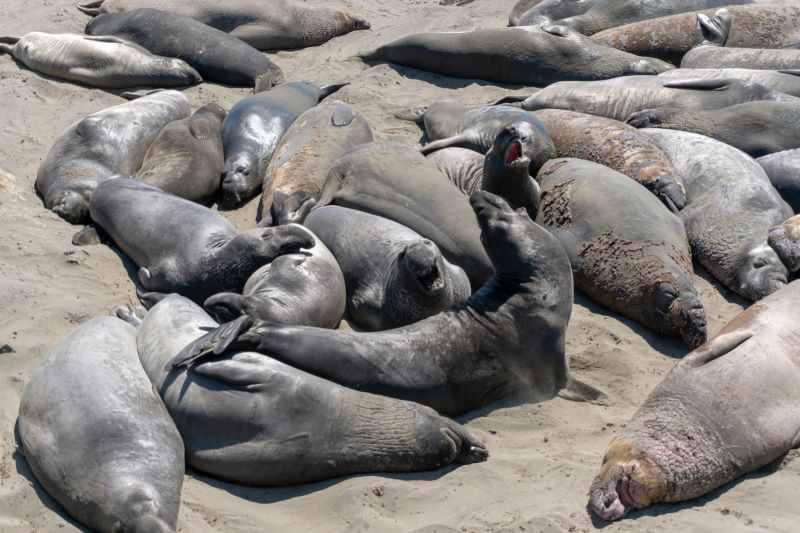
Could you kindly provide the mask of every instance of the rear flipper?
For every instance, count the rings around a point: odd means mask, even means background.
[[[93,223],[87,225],[73,236],[72,240],[72,244],[78,246],[94,245],[103,243],[109,240],[108,234],[99,226]]]
[[[394,117],[401,120],[414,122],[421,125],[424,121],[424,117],[428,107],[423,105],[422,107],[412,108],[400,111],[394,114]]]
[[[270,225],[280,226],[295,223],[302,224],[307,216],[316,205],[316,200],[303,190],[297,191],[288,197],[282,190],[278,189],[273,196],[273,203],[270,209],[269,218]]]
[[[127,306],[120,306],[112,311],[112,315],[124,321],[137,328],[141,325],[143,319],[147,312],[145,308],[141,306],[137,306],[133,311]]]
[[[167,293],[153,292],[145,292],[137,289],[137,296],[145,309],[150,309],[156,304],[162,300],[168,295]]]
[[[423,154],[427,154],[444,148],[453,147],[459,147],[474,150],[480,152],[480,147],[472,135],[462,133],[461,134],[427,143],[419,150]]]
[[[13,45],[19,41],[20,37],[9,36],[5,37],[0,37],[0,53],[5,53],[12,54]]]
[[[530,96],[520,95],[509,95],[498,100],[488,105],[511,105],[514,107],[522,107],[521,103],[528,99]]]
[[[95,0],[95,1],[76,5],[77,9],[86,14],[91,16],[95,16],[100,14],[101,7],[105,0]]]
[[[584,402],[603,401],[608,397],[603,392],[593,387],[571,377],[569,377],[566,386],[557,393],[559,397],[572,401]]]

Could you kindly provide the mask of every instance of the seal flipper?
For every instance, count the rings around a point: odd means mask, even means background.
[[[353,109],[342,102],[337,101],[331,104],[332,107],[331,124],[336,127],[343,127],[348,125],[357,117]]]
[[[527,95],[509,95],[498,100],[488,105],[492,106],[508,104],[521,103],[528,99],[531,96]]]
[[[698,27],[693,45],[693,47],[700,46],[717,46],[721,47],[725,46],[731,27],[731,17],[729,12],[725,9],[719,9],[711,18],[702,13],[697,14]]]
[[[202,376],[233,386],[247,389],[253,386],[262,385],[265,381],[263,375],[258,375],[263,373],[264,369],[255,358],[262,357],[267,357],[249,353],[236,354],[236,359],[228,359],[220,361],[213,361],[201,363],[192,368],[192,371]]]
[[[144,292],[137,288],[137,296],[145,309],[149,309],[168,296],[170,294],[158,292]]]
[[[424,117],[427,110],[429,106],[421,106],[423,107],[412,108],[396,112],[394,115],[394,117],[400,120],[409,121],[419,124],[424,124]]]
[[[419,150],[423,154],[427,154],[444,148],[453,147],[460,147],[475,150],[475,147],[480,144],[475,138],[474,132],[466,132],[454,136],[434,141],[426,144]]]
[[[141,325],[143,317],[146,315],[147,311],[144,307],[138,306],[133,310],[132,310],[126,306],[119,306],[112,311],[111,315],[126,322],[134,327],[138,328]]]
[[[729,87],[731,79],[721,78],[716,79],[712,78],[693,78],[691,79],[682,79],[668,82],[662,85],[665,88],[685,89],[696,90],[721,90]]]
[[[685,358],[686,363],[689,367],[694,368],[699,367],[712,361],[728,353],[752,337],[754,333],[748,329],[743,331],[735,331],[720,335],[709,341],[697,349],[690,355]]]
[[[19,41],[20,37],[6,36],[8,37],[0,37],[0,53],[5,53],[12,54],[13,45]]]
[[[337,92],[342,88],[350,84],[350,82],[344,82],[344,83],[324,85],[319,88],[319,94],[318,102],[321,101],[332,94]]]
[[[95,245],[103,243],[109,240],[108,234],[99,226],[93,223],[87,225],[81,230],[74,234],[72,238],[72,244],[78,246]]]
[[[570,376],[565,387],[558,392],[557,395],[562,398],[572,401],[583,402],[587,402],[603,400],[607,397],[605,393],[591,386],[573,378]]]
[[[315,199],[309,195],[307,191],[301,190],[294,192],[291,196],[287,196],[282,190],[278,189],[274,192],[273,199],[273,203],[269,211],[270,225],[276,226],[287,225],[293,223],[302,224],[313,209],[317,203]]]
[[[219,293],[207,298],[203,304],[203,308],[218,322],[228,322],[233,320],[244,314],[242,307],[245,297],[240,294],[227,292],[225,293]]]
[[[77,9],[82,12],[91,16],[95,16],[100,14],[101,7],[105,0],[95,0],[95,1],[76,5]]]
[[[782,74],[792,75],[795,76],[800,76],[800,69],[781,69],[781,70],[776,71]],[[797,45],[800,46],[800,43]]]
[[[196,339],[184,348],[180,353],[167,363],[166,369],[187,366],[198,360],[210,355],[219,355],[223,353],[238,340],[245,340],[250,342],[249,348],[253,348],[252,344],[258,345],[258,336],[254,334],[245,338],[251,328],[256,324],[256,320],[246,314],[236,319],[223,325]]]

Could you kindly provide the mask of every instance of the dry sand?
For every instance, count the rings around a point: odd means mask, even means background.
[[[660,338],[629,320],[610,314],[578,295],[568,333],[567,353],[576,376],[608,393],[607,405],[578,404],[560,399],[511,407],[495,406],[460,420],[490,447],[491,457],[486,463],[407,475],[364,475],[290,488],[245,488],[189,472],[183,489],[179,531],[590,531],[598,527],[611,531],[795,531],[799,529],[800,461],[788,461],[727,486],[709,496],[682,505],[659,505],[609,526],[590,516],[586,508],[588,487],[600,463],[604,447],[685,350],[679,341]],[[135,266],[120,253],[106,246],[75,248],[69,241],[77,229],[45,210],[32,189],[37,169],[56,137],[70,124],[90,113],[124,101],[115,94],[45,78],[2,56],[0,60],[0,264],[0,346],[7,342],[15,351],[0,356],[0,531],[70,531],[79,528],[36,483],[23,458],[14,453],[13,428],[23,387],[47,351],[80,322],[107,313],[117,305],[134,303]],[[307,79],[317,83],[352,82],[336,96],[357,107],[370,119],[378,139],[396,138],[412,144],[420,140],[418,127],[392,118],[394,111],[440,99],[456,99],[469,103],[485,103],[510,91],[527,92],[526,88],[496,86],[482,81],[450,79],[400,67],[363,65],[353,54],[417,31],[461,30],[504,25],[514,0],[478,0],[464,7],[440,7],[435,0],[332,0],[319,3],[349,10],[371,21],[373,30],[341,36],[318,48],[272,54],[291,80]],[[0,35],[19,35],[30,31],[81,32],[88,18],[74,9],[74,0],[0,1]],[[708,311],[711,335],[742,308],[743,303],[697,268],[696,283]],[[208,84],[185,90],[194,109],[212,100],[228,107],[249,91]],[[226,215],[241,228],[252,227],[257,201]]]

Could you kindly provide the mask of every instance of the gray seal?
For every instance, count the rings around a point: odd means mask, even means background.
[[[347,290],[347,315],[361,330],[378,331],[409,325],[449,309],[467,299],[471,293],[469,280],[463,270],[447,261],[433,242],[423,238],[413,231],[391,220],[347,208],[331,205],[314,210],[303,223],[331,250],[342,270]]]
[[[431,152],[426,155],[426,159],[431,162],[443,173],[467,196],[481,189],[485,159],[483,154],[466,148],[450,147]]]
[[[316,235],[312,235],[316,243],[311,248],[281,255],[257,270],[248,278],[241,293],[221,293],[210,297],[203,304],[204,308],[219,321],[229,321],[245,314],[262,320],[291,325],[303,325],[330,328],[336,328],[344,315],[346,303],[346,284],[339,264],[332,253]]]
[[[221,125],[227,113],[225,109],[214,102],[199,108],[191,117],[171,122],[162,128],[146,152],[141,167],[135,172],[134,177],[175,195],[202,204],[207,204],[211,202],[219,190],[224,159],[221,132]]]
[[[776,254],[767,244],[767,236],[770,229],[792,216],[792,211],[772,186],[767,176],[755,161],[740,151],[723,143],[698,134],[659,129],[643,129],[659,146],[683,175],[689,201],[681,213],[694,256],[707,270],[727,288],[752,301],[758,300],[784,286],[787,281],[787,271]]]
[[[776,252],[783,263],[791,273],[796,273],[800,268],[800,215],[795,215],[787,220],[782,224],[771,229],[768,235],[768,243],[772,249]]]
[[[794,212],[800,212],[800,149],[794,149],[776,153],[758,158],[757,161],[767,174],[773,186],[790,206]]]
[[[556,395],[575,400],[588,400],[602,396],[598,391],[572,378],[565,355],[565,331],[571,313],[573,293],[569,261],[559,242],[545,230],[533,222],[525,212],[516,212],[502,199],[489,193],[477,192],[469,197],[482,230],[483,241],[496,271],[485,286],[461,305],[411,325],[384,332],[358,332],[278,325],[243,317],[203,336],[185,348],[172,361],[173,366],[180,367],[232,348],[256,349],[287,363],[349,387],[415,401],[432,407],[442,414],[462,414],[512,395],[528,400],[550,398]]]
[[[597,80],[635,74],[657,74],[675,67],[661,60],[636,56],[598,43],[566,26],[549,24],[539,27],[532,26],[492,29],[482,29],[466,32],[425,33],[411,35],[380,47],[376,50],[359,56],[366,61],[387,61],[435,73],[462,78],[477,78],[495,82],[542,86],[565,80]]]
[[[139,328],[138,347],[142,365],[162,397],[184,438],[187,463],[195,469],[233,482],[250,485],[288,485],[318,481],[338,476],[374,472],[404,472],[436,469],[455,462],[465,464],[485,461],[488,455],[486,448],[469,434],[464,427],[424,406],[345,388],[258,353],[241,352],[185,369],[169,370],[164,367],[181,348],[217,325],[200,307],[178,295],[170,295],[148,312]]]
[[[601,468],[590,489],[590,508],[604,520],[620,519],[633,509],[642,509],[658,503],[684,501],[706,494],[731,481],[770,464],[800,444],[800,420],[796,407],[800,401],[800,352],[796,349],[800,342],[798,303],[800,296],[800,281],[795,281],[739,314],[713,339],[682,359],[651,393],[624,428],[606,448]]]
[[[89,36],[65,33],[59,34],[32,32],[19,37],[0,37],[0,52],[8,53],[31,69],[50,76],[104,89],[128,88],[137,86],[170,87],[190,85],[201,82],[202,78],[197,71],[182,60],[155,55],[135,44],[112,36]]]
[[[31,377],[21,397],[18,424],[22,452],[36,477],[48,493],[72,516],[92,530],[166,533],[175,531],[184,472],[184,446],[181,437],[166,408],[154,390],[139,360],[136,343],[136,329],[116,317],[101,317],[83,324],[74,330],[48,353],[41,366]]]
[[[170,122],[188,117],[190,112],[188,101],[182,93],[170,90],[157,92],[134,101],[111,107],[92,114],[71,125],[56,140],[38,170],[35,186],[43,198],[45,206],[69,222],[75,224],[85,221],[89,213],[89,199],[98,184],[114,175],[131,175],[138,170],[150,145],[162,128]]]
[[[598,304],[631,318],[660,334],[668,336],[680,336],[687,345],[695,347],[706,341],[706,314],[693,283],[691,255],[683,222],[643,187],[626,176],[594,162],[560,157],[545,164],[537,176],[543,190],[540,210],[536,220],[558,238],[569,256],[576,286]]]
[[[543,0],[523,13],[518,19],[518,23],[512,25],[527,26],[538,26],[548,24],[570,17],[583,14],[596,4],[601,0]]]
[[[270,87],[283,81],[283,74],[280,68],[259,51],[235,37],[188,17],[156,9],[143,8],[119,13],[104,13],[90,20],[84,32],[91,35],[112,35],[136,43],[154,54],[183,60],[197,70],[204,80],[239,86],[254,87],[258,85]]]
[[[347,13],[322,7],[307,7],[282,0],[238,0],[223,2],[216,0],[193,0],[189,2],[181,0],[94,0],[77,6],[80,11],[92,16],[104,13],[115,13],[129,11],[140,8],[153,8],[192,18],[231,35],[260,50],[303,48],[323,44],[334,37],[358,30],[370,28],[369,22]]]
[[[222,125],[222,132],[225,160],[222,176],[222,206],[232,208],[258,193],[262,186],[267,166],[280,140],[299,115],[316,105],[320,100],[342,88],[342,84],[325,86],[318,88],[306,82],[292,82],[264,91],[238,101],[230,110]]]
[[[508,26],[517,26],[520,16],[543,0],[517,0],[511,11],[509,15]]]
[[[768,70],[744,68],[708,68],[704,69],[694,68],[678,68],[660,74],[659,77],[678,78],[734,78],[759,84],[773,90],[800,98],[800,70]]]

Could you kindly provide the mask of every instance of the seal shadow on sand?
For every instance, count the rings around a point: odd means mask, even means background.
[[[492,82],[475,78],[459,78],[442,75],[378,59],[372,59],[366,60],[360,59],[362,62],[370,67],[385,65],[393,70],[403,78],[411,79],[426,82],[437,87],[447,89],[463,89],[472,85],[517,91],[524,89],[532,89],[528,96],[537,89],[533,87],[516,84],[509,84],[497,82]]]

